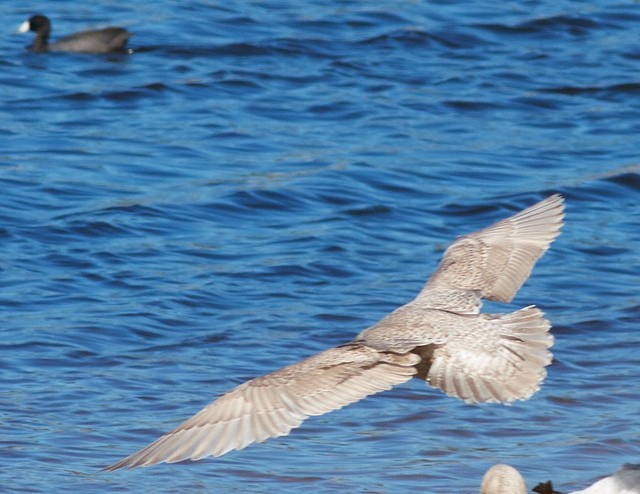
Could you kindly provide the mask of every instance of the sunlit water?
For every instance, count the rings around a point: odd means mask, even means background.
[[[2,325],[0,411],[2,417],[0,491],[40,493],[209,492],[474,493],[489,465],[505,461],[520,469],[531,484],[550,479],[566,490],[580,487],[626,462],[640,462],[639,404],[640,258],[640,75],[639,6],[637,2],[371,2],[160,2],[40,2],[36,8],[52,17],[55,38],[90,26],[121,25],[134,32],[129,56],[35,55],[23,50],[32,37],[12,34],[33,8],[6,1],[0,6],[5,34],[0,37],[0,250]],[[554,191],[567,198],[567,226],[511,306],[490,305],[489,310],[506,311],[534,303],[543,309],[554,325],[555,359],[542,390],[529,401],[510,405],[469,406],[415,381],[336,412],[309,420],[291,434],[212,460],[105,474],[95,472],[153,440],[236,384],[345,341],[415,295],[451,240],[531,204]]]

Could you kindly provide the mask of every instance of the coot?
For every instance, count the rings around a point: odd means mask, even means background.
[[[24,33],[32,30],[36,35],[33,43],[29,48],[35,52],[69,52],[98,54],[124,51],[127,42],[131,35],[126,29],[117,27],[109,27],[97,30],[89,30],[66,36],[53,43],[49,43],[48,39],[51,31],[51,23],[46,16],[38,14],[31,17],[20,26],[19,32]]]

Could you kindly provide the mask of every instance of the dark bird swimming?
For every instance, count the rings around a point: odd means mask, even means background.
[[[49,52],[68,52],[94,54],[100,54],[125,51],[125,46],[132,33],[119,27],[109,27],[97,30],[87,30],[60,38],[57,42],[49,43],[49,38],[51,31],[51,22],[46,16],[38,14],[32,16],[20,26],[19,32],[24,33],[31,31],[36,32],[33,44],[29,47],[32,51],[40,53]]]

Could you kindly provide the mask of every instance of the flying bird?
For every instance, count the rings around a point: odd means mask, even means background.
[[[556,194],[512,216],[486,228],[458,238],[446,250],[439,266],[415,299],[393,311],[377,323],[361,332],[354,340],[268,374],[245,382],[223,395],[177,427],[141,450],[105,468],[109,471],[223,455],[232,450],[240,450],[251,444],[287,434],[309,417],[330,412],[416,377],[454,397],[469,403],[488,402],[506,403],[527,399],[538,390],[552,359],[549,349],[553,343],[549,322],[534,305],[506,314],[480,314],[482,299],[509,303],[529,275],[535,263],[559,234],[564,218],[563,198]]]

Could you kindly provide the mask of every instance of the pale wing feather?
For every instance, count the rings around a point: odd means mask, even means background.
[[[509,218],[500,221],[484,229],[458,238],[445,252],[439,266],[416,299],[429,307],[451,310],[461,313],[479,313],[481,298],[505,302],[510,302],[529,275],[535,263],[544,253],[559,234],[563,223],[564,211],[563,198],[559,195],[553,195]]]
[[[553,343],[553,336],[548,332],[550,325],[539,309],[531,306],[512,313],[500,316],[484,316],[470,321],[469,326],[458,330],[452,329],[452,333],[448,342],[433,352],[433,360],[427,375],[427,381],[430,385],[441,389],[447,394],[464,400],[471,403],[480,402],[508,402],[527,399],[538,390],[542,381],[546,375],[545,367],[551,363],[552,356],[549,350]]]
[[[327,350],[315,356],[272,373],[249,381],[230,391],[170,432],[136,453],[106,468],[110,471],[125,467],[147,466],[162,462],[175,462],[187,459],[197,460],[207,456],[220,456],[233,449],[241,449],[252,443],[287,434],[309,416],[324,414],[411,379],[416,373],[415,365],[421,360],[417,355],[382,352],[355,343]]]

